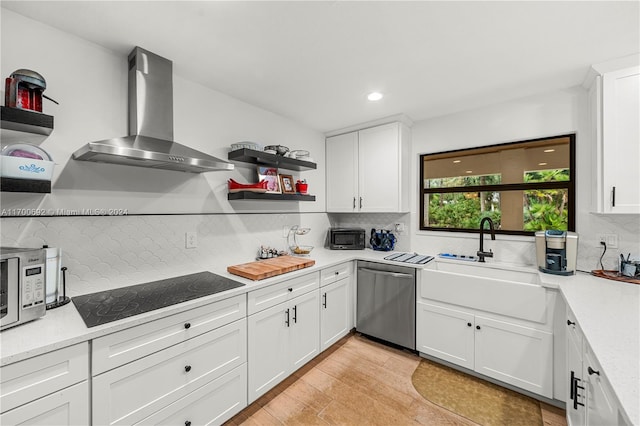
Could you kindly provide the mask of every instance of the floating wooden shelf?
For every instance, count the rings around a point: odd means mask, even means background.
[[[228,193],[228,200],[257,200],[290,201],[315,201],[316,197],[314,195],[302,194],[286,194],[266,193],[258,193],[247,191],[243,191],[239,192],[233,193]]]
[[[307,170],[312,170],[317,168],[316,163],[282,156],[275,154],[267,153],[260,151],[244,148],[238,150],[232,151],[228,153],[228,158],[229,160],[255,164],[260,164],[271,165],[289,170],[294,170],[298,171]]]
[[[0,108],[0,127],[3,129],[47,136],[52,133],[54,126],[54,117],[46,114],[26,110],[18,108],[13,108],[2,106]]]
[[[2,177],[0,180],[0,191],[5,192],[14,192],[37,193],[51,193],[51,181],[45,180],[15,179],[17,178]]]

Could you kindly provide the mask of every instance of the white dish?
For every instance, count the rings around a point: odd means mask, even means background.
[[[46,151],[41,148],[37,146],[32,145],[23,143],[19,143],[6,146],[0,153],[0,155],[7,156],[38,160],[41,161],[52,161],[51,157]],[[11,155],[16,151],[23,151],[39,156],[40,158],[21,157],[16,155]]]

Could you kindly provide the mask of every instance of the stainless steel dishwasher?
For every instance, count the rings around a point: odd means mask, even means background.
[[[415,281],[416,272],[413,268],[363,261],[358,261],[357,276],[357,319],[356,330],[364,334],[415,350],[415,313],[416,303],[415,294],[416,290]]]

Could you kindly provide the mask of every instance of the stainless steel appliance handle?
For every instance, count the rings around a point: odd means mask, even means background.
[[[358,268],[358,271],[364,271],[376,274],[385,275],[400,278],[411,278],[415,277],[411,274],[394,272],[384,271],[383,271],[367,268]]]

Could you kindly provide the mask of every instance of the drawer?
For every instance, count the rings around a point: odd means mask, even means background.
[[[154,413],[181,399],[190,393],[237,367],[246,363],[247,347],[246,319],[242,319],[168,348],[97,376],[93,377],[93,424],[130,424],[140,422]]]
[[[247,310],[250,315],[314,290],[319,288],[319,274],[315,272],[303,276],[288,280],[263,288],[248,293]]]
[[[89,354],[88,343],[85,342],[54,351],[18,362],[4,366],[0,370],[0,405],[2,412],[6,411],[87,379],[89,375]]]
[[[331,284],[341,279],[346,278],[352,275],[353,265],[351,261],[328,268],[324,269],[320,272],[320,286],[323,287],[329,284]]]
[[[137,326],[93,340],[92,353],[92,372],[94,376],[168,347],[235,321],[246,316],[246,300],[244,294],[193,309]]]
[[[54,425],[58,426],[67,425],[86,425],[90,424],[89,411],[89,387],[87,380],[31,402],[4,413],[0,415],[0,424],[5,425],[40,425],[47,426]]]
[[[247,406],[247,364],[244,364],[210,382],[172,404],[144,419],[135,425],[198,425],[221,424],[239,412]]]

